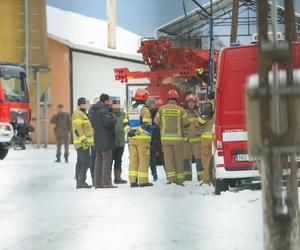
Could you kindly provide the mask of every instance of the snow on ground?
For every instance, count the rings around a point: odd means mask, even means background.
[[[208,186],[198,186],[196,181],[186,183],[185,187],[173,185],[166,185],[164,174],[162,167],[158,167],[159,180],[154,187],[132,189],[128,185],[121,185],[116,189],[75,189],[74,172],[76,152],[72,149],[70,164],[54,163],[55,155],[55,147],[51,146],[47,149],[37,149],[29,146],[26,151],[10,151],[6,159],[0,162],[0,250],[7,250],[96,250],[125,249],[149,250],[202,249],[242,249],[257,250],[262,249],[262,221],[261,192],[247,190],[236,192],[226,192],[219,196],[213,195],[213,188]],[[124,157],[124,164],[123,177],[127,177],[128,159],[128,154],[126,150]]]

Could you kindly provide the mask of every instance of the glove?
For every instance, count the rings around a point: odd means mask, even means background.
[[[87,150],[90,146],[89,142],[86,140],[85,140],[81,143],[83,143],[83,150]]]
[[[131,129],[128,133],[128,137],[132,137],[136,135],[136,129]]]

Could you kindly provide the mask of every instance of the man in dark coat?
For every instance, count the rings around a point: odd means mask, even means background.
[[[96,160],[94,178],[94,182],[95,188],[113,188],[116,187],[112,185],[111,174],[112,152],[114,145],[114,130],[116,119],[113,114],[109,111],[109,107],[113,104],[110,98],[107,94],[101,94],[99,102],[94,105],[93,109],[94,109],[92,117],[92,125],[94,129],[94,144],[96,152]]]
[[[60,103],[57,107],[57,111],[52,117],[50,120],[50,123],[55,125],[54,130],[57,146],[56,158],[57,158],[55,162],[60,162],[61,160],[61,148],[63,144],[64,146],[64,154],[65,162],[68,162],[69,151],[70,135],[70,134],[72,130],[71,115],[67,112],[64,110],[64,106]]]
[[[157,165],[162,164],[163,166],[163,158],[162,147],[160,137],[160,128],[154,123],[154,119],[159,108],[155,108],[155,100],[153,97],[149,97],[146,103],[150,110],[152,122],[152,133],[150,147],[150,161],[149,163],[153,180],[153,181],[157,181],[158,177],[157,172]]]

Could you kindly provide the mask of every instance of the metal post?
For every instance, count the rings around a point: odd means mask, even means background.
[[[234,43],[237,42],[237,37],[238,25],[239,9],[239,0],[233,0],[232,18],[231,31],[230,43]]]
[[[209,71],[209,81],[208,94],[210,94],[214,92],[214,52],[213,39],[214,41],[213,34],[213,5],[212,0],[210,0],[210,36],[210,54]]]
[[[291,90],[293,86],[293,64],[292,43],[294,36],[294,18],[293,1],[285,0],[286,22],[286,35],[287,41],[283,43],[276,43],[276,10],[275,6],[276,2],[273,0],[273,43],[268,42],[268,11],[269,5],[267,0],[257,0],[258,12],[259,52],[259,90],[263,95],[258,96],[260,105],[261,137],[264,149],[260,154],[260,163],[262,179],[262,194],[264,217],[264,248],[270,250],[279,250],[283,249],[292,250],[300,249],[299,234],[299,216],[297,186],[297,173],[298,169],[295,163],[295,155],[297,148],[295,137],[295,116],[296,118],[295,96],[291,95],[284,98],[279,95],[279,90],[286,88]],[[277,74],[275,71],[272,86],[269,82],[269,70],[273,65],[273,70],[277,70],[277,64],[285,65],[287,77],[285,85],[276,83]],[[286,188],[283,184],[283,169],[287,173],[286,180]]]
[[[107,34],[108,48],[115,49],[116,49],[116,0],[107,0],[107,23],[108,27]]]
[[[47,148],[48,144],[48,115],[48,87],[46,87],[44,95],[44,147]]]
[[[40,148],[40,73],[38,69],[37,69],[34,71],[35,75],[36,93],[36,138],[37,148]]]
[[[29,0],[24,0],[24,8],[25,24],[24,31],[25,39],[24,37],[25,43],[25,65],[26,77],[27,83],[29,83],[28,78],[29,80],[29,51],[30,53],[29,46],[29,3],[28,5]]]

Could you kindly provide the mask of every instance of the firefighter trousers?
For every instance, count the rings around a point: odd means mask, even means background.
[[[203,169],[201,159],[201,141],[192,142],[186,141],[183,144],[183,155],[184,172],[186,180],[192,180],[192,161],[193,155],[196,163],[197,179],[200,181],[202,178],[203,173]]]
[[[201,145],[201,156],[203,167],[203,182],[208,184],[210,183],[209,170],[209,164],[212,156],[211,147],[211,140],[202,140]]]
[[[135,183],[146,184],[149,182],[148,179],[148,172],[150,156],[150,142],[147,141],[147,142],[135,144],[131,144],[130,141],[128,146],[129,150],[129,180],[131,184]]]
[[[77,152],[77,160],[76,164],[75,175],[77,183],[79,186],[84,184],[86,180],[86,174],[89,167],[90,155],[89,149],[84,150],[83,148],[80,148],[76,150]]]
[[[175,143],[171,145],[169,144],[170,143],[166,144],[163,143],[162,148],[164,155],[165,168],[167,179],[168,181],[172,183],[183,184],[183,183],[185,179],[184,175],[183,160],[182,152],[183,150],[183,144],[180,142]]]

